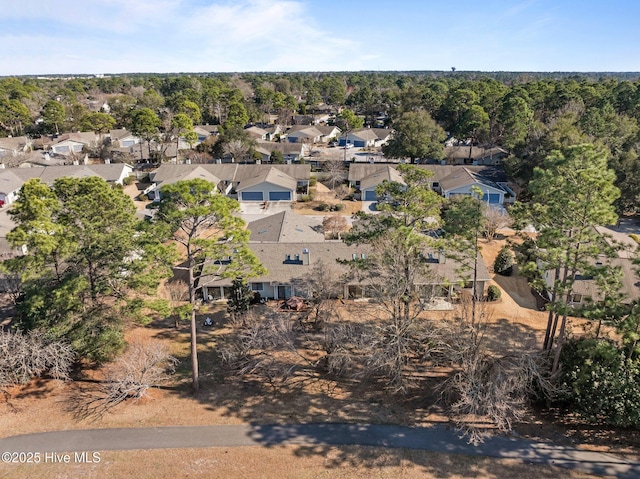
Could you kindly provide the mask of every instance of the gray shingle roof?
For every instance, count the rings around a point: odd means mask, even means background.
[[[283,284],[289,284],[301,280],[312,271],[314,265],[320,261],[330,264],[335,264],[337,268],[345,272],[349,269],[345,266],[339,265],[335,259],[350,260],[353,254],[362,251],[362,247],[354,246],[348,246],[340,241],[325,241],[317,243],[308,242],[298,243],[250,243],[251,249],[268,271],[266,275],[251,279],[252,282],[277,282]],[[200,286],[215,286],[230,285],[232,280],[222,279],[214,275],[201,277]],[[303,249],[308,249],[310,256],[310,265],[297,264],[285,261],[287,254],[292,258],[299,254],[301,258]],[[205,271],[216,271],[218,266],[208,262],[205,266]]]
[[[386,167],[382,169],[377,171],[370,175],[362,179],[360,183],[360,189],[363,190],[371,188],[376,186],[386,180],[389,181],[397,182],[403,185],[406,185],[405,181],[397,170],[390,165],[386,165]]]
[[[259,172],[254,176],[241,180],[235,191],[241,191],[263,183],[267,183],[285,188],[291,190],[295,190],[297,186],[297,182],[296,179],[288,175],[279,169],[271,166],[269,169],[265,169]]]
[[[0,191],[7,193],[18,190],[26,181],[32,178],[40,178],[43,183],[52,184],[57,178],[68,177],[81,178],[85,177],[98,176],[104,179],[111,182],[120,178],[124,170],[131,167],[124,164],[114,163],[112,164],[87,165],[47,166],[43,167],[21,168],[15,168],[0,170]]]
[[[24,136],[20,136],[18,137],[0,138],[0,149],[4,149],[14,151],[19,151],[25,149],[26,145],[30,144],[30,140]]]
[[[173,165],[166,164],[162,165],[150,174],[151,180],[157,184],[160,185],[166,182],[179,181],[171,178],[182,178],[196,168],[201,168],[223,181],[229,183],[237,183],[261,174],[271,168],[275,168],[298,181],[308,180],[310,176],[310,165],[295,164],[287,165],[249,164],[225,163],[227,164]]]
[[[450,174],[440,180],[440,185],[444,192],[472,184],[477,183],[499,190],[504,190],[498,184],[482,176],[471,171],[465,167],[460,167]]]
[[[299,215],[287,210],[282,212],[251,222],[246,226],[251,231],[250,242],[279,242],[283,243],[310,242],[320,242],[324,241],[324,237],[322,221],[315,218],[303,215]]]
[[[336,260],[351,260],[354,254],[359,256],[363,253],[367,253],[369,248],[365,245],[348,245],[340,241],[333,241],[313,242],[278,243],[265,242],[261,243],[251,242],[249,246],[262,264],[269,271],[266,275],[250,280],[254,282],[273,282],[281,284],[292,284],[304,278],[312,269],[315,264],[321,261],[327,264],[336,265],[337,269],[343,273],[349,273],[349,266],[339,264]],[[447,258],[443,263],[435,263],[431,265],[432,275],[428,278],[423,278],[424,284],[452,284],[462,281],[471,281],[473,272],[469,271],[461,275],[460,271],[461,267],[460,263],[451,258]],[[205,272],[211,273],[202,277],[200,281],[200,286],[226,286],[231,284],[231,280],[221,278],[215,274],[221,272],[221,267],[209,261],[205,266]],[[487,281],[491,279],[480,254],[478,254],[477,281]],[[305,249],[309,250],[310,260],[309,265],[298,264],[285,261],[288,254],[292,259],[298,254],[302,259],[302,253]]]

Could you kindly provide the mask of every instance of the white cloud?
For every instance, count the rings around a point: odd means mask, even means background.
[[[336,69],[335,65],[352,65],[355,70],[365,63],[355,54],[360,48],[358,43],[322,29],[304,3],[292,0],[247,0],[221,3],[212,1],[196,3],[185,0],[96,0],[92,2],[79,2],[72,0],[60,0],[54,9],[40,1],[24,0],[28,11],[43,7],[30,19],[41,25],[37,32],[7,33],[0,34],[0,41],[9,53],[0,67],[0,74],[79,73],[153,71],[207,71],[316,70]],[[0,32],[4,23],[26,15],[24,11],[13,10],[6,19],[0,21]]]

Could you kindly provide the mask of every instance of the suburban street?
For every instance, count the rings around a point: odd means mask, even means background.
[[[520,460],[526,463],[547,465],[577,470],[585,473],[612,476],[622,479],[635,479],[640,477],[640,463],[619,456],[522,439],[496,436],[488,437],[484,443],[475,446],[460,438],[458,432],[441,424],[430,428],[419,427],[415,428],[391,425],[328,424],[185,426],[145,428],[100,429],[56,431],[3,438],[0,442],[0,452],[37,452],[41,453],[124,450],[223,447],[291,445],[329,445],[338,446],[355,445],[424,450],[450,454],[458,454]]]

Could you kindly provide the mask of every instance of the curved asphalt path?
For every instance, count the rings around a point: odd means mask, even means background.
[[[428,428],[387,425],[330,424],[271,425],[174,426],[170,427],[97,429],[56,431],[7,437],[0,439],[0,452],[68,452],[149,449],[292,445],[330,445],[334,446],[355,445],[425,450],[444,453],[514,459],[529,463],[555,466],[573,469],[592,474],[613,476],[623,479],[640,479],[640,463],[619,456],[521,439],[494,436],[477,446],[469,444],[452,429],[442,426]]]

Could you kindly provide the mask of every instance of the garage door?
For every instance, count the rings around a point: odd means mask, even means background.
[[[368,190],[366,191],[365,192],[365,196],[364,200],[367,201],[377,201],[377,197],[375,191],[373,190]]]
[[[290,201],[291,199],[291,192],[287,191],[288,192],[269,192],[269,200],[272,201]]]
[[[242,200],[247,201],[262,201],[263,199],[263,193],[261,192],[242,192]]]
[[[490,193],[488,198],[488,202],[491,204],[500,204],[500,196],[502,196],[498,193]],[[486,192],[483,196],[483,201],[486,202],[487,200],[487,196]]]

